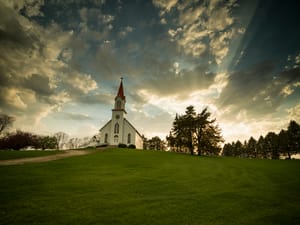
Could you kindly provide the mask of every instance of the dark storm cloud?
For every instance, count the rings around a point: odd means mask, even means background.
[[[24,80],[24,87],[33,90],[37,95],[46,96],[50,96],[52,93],[53,95],[53,91],[50,87],[49,80],[49,78],[41,75],[36,74],[32,74],[32,76],[27,79]]]
[[[252,114],[252,116],[257,115],[266,115],[270,113],[274,113],[287,97],[293,93],[294,84],[300,81],[300,70],[297,68],[277,73],[275,71],[275,63],[270,61],[253,65],[249,68],[239,71],[235,71],[231,73],[228,79],[228,84],[224,89],[218,101],[219,107],[224,107],[231,106],[237,113],[241,110],[246,110]]]
[[[25,29],[16,18],[16,15],[14,11],[0,3],[0,13],[1,17],[0,22],[0,44],[3,45],[9,45],[13,48],[33,48],[34,46],[33,44],[38,41],[38,39],[34,33],[32,33],[30,29]]]

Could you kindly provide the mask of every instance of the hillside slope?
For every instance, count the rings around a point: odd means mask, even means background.
[[[0,209],[1,217],[0,224],[151,224],[288,224],[300,224],[300,161],[282,161],[197,157],[173,153],[119,149],[114,149],[83,156],[36,164],[0,167],[1,180],[0,185]]]

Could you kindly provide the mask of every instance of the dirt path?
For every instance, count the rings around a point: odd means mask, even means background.
[[[20,165],[28,163],[37,163],[51,161],[65,158],[75,156],[86,155],[92,153],[96,151],[82,150],[68,150],[64,153],[60,153],[53,155],[37,157],[24,158],[18,159],[0,160],[0,166],[11,165]]]

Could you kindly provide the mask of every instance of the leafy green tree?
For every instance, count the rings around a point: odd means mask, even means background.
[[[147,150],[145,149],[147,149],[147,145],[148,139],[143,135],[142,134],[143,145],[143,149]]]
[[[39,135],[38,140],[37,148],[42,148],[43,150],[48,149],[57,149],[58,147],[58,143],[57,138],[53,136],[54,137],[48,136],[40,136]]]
[[[148,148],[146,149],[155,150],[165,150],[165,145],[163,141],[157,136],[154,136],[156,137],[152,137],[149,141],[148,139]]]
[[[19,130],[14,133],[11,133],[1,139],[0,145],[0,149],[8,149],[19,150],[30,146],[35,147],[38,145],[38,140],[37,136],[32,134],[32,133],[20,131]]]

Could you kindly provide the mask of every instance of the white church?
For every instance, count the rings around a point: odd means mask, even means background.
[[[131,145],[135,145],[137,149],[143,149],[143,141],[142,137],[135,127],[124,117],[127,113],[125,109],[126,98],[124,94],[123,81],[122,77],[121,80],[117,95],[115,99],[114,109],[112,109],[112,117],[100,130],[100,143],[104,143],[109,145],[116,146],[121,143],[122,144]]]

